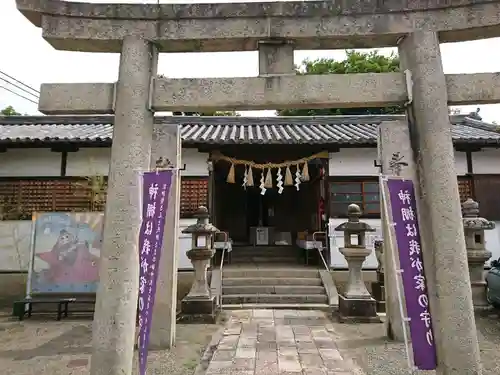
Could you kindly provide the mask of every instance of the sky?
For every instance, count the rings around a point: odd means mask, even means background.
[[[0,38],[2,50],[0,54],[0,71],[5,73],[38,90],[41,83],[98,82],[113,82],[117,80],[119,54],[70,52],[54,50],[41,36],[41,30],[33,25],[17,11],[14,0],[0,0]],[[172,78],[231,77],[249,77],[258,75],[258,59],[257,52],[235,52],[233,53],[203,53],[161,54],[159,60],[158,73]],[[441,44],[441,48],[445,73],[465,73],[500,72],[500,38],[469,42]],[[17,96],[4,89],[9,89],[36,101],[34,97],[26,94],[1,80],[4,76],[0,74],[0,108],[11,105],[19,112],[32,115],[40,114],[37,110],[37,104]],[[343,59],[345,53],[340,50],[325,50],[321,51],[296,51],[294,62],[298,63],[306,58],[313,59],[322,57],[338,59]],[[480,106],[480,114],[484,120],[500,122],[500,104]],[[156,0],[139,1],[135,0],[89,0],[94,3],[156,3]],[[250,111],[241,114],[252,116],[273,116],[275,111]],[[161,3],[200,3],[215,2],[208,0],[161,1]],[[475,111],[478,106],[458,107],[465,113]],[[379,49],[380,53],[391,54],[395,49]],[[227,2],[222,0],[216,2]]]

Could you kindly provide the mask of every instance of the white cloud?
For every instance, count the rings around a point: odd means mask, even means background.
[[[57,51],[42,39],[41,30],[35,27],[17,11],[14,0],[0,1],[0,35],[2,35],[2,57],[0,61],[0,70],[38,89],[42,82],[111,82],[117,79],[119,54],[97,54]],[[210,77],[255,76],[258,70],[257,52],[242,52],[238,53],[161,54],[159,64],[159,72],[170,77]],[[499,71],[500,51],[500,38],[469,42],[442,44],[443,65],[446,73],[470,73]],[[31,114],[37,113],[36,105],[0,89],[0,109],[10,104],[19,111]],[[295,54],[296,62],[307,58],[328,57],[341,58],[345,55],[343,51],[300,51]],[[500,120],[500,105],[481,105],[481,114],[486,121]],[[100,1],[94,0],[95,3],[135,3],[135,0],[124,0],[116,1],[104,0]],[[209,0],[195,1],[170,1],[171,3],[214,2]],[[251,115],[261,114],[270,115],[273,111],[251,112]],[[476,106],[467,108],[461,107],[466,111],[474,111]],[[156,0],[148,0],[141,3],[156,3]],[[392,49],[380,49],[385,53],[390,53]]]

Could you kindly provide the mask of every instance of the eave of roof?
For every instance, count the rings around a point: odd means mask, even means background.
[[[185,145],[278,144],[307,144],[348,146],[377,145],[377,127],[383,121],[389,121],[405,118],[401,115],[389,115],[387,116],[333,116],[311,117],[223,117],[169,116],[156,117],[155,122],[161,124],[175,124],[181,126],[181,136]],[[0,117],[0,144],[8,146],[36,144],[46,144],[48,148],[53,144],[68,143],[109,146],[112,141],[114,116],[12,116],[10,117]],[[463,116],[451,116],[452,134],[455,143],[488,146],[500,146],[500,127]]]

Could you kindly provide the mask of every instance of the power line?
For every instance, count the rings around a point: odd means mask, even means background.
[[[25,87],[33,91],[37,94],[40,94],[40,92],[32,87],[19,80],[18,80],[15,78],[0,70],[0,74],[1,74],[11,79]]]
[[[20,94],[4,86],[1,86],[0,84],[0,89],[3,89],[15,95],[31,102],[38,105],[39,104],[35,101]]]
[[[8,80],[1,77],[0,76],[0,80],[1,80],[10,85],[11,85],[29,95],[35,96],[34,97],[37,99],[39,99],[39,97],[38,95],[31,92],[30,92],[19,85],[16,84],[11,82]]]

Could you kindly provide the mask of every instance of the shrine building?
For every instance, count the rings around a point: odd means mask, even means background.
[[[180,230],[193,223],[195,210],[201,205],[208,206],[213,225],[228,234],[231,244],[233,261],[238,262],[238,249],[259,246],[286,248],[300,260],[300,252],[309,246],[314,232],[324,230],[329,223],[335,226],[346,220],[347,205],[354,202],[362,208],[362,219],[377,229],[369,239],[369,246],[380,235],[380,201],[378,179],[377,129],[380,122],[401,120],[403,116],[305,117],[207,117],[169,116],[156,118],[156,123],[181,125],[182,151]],[[76,192],[90,188],[84,183],[91,176],[101,176],[104,183],[108,174],[113,127],[113,116],[21,116],[17,117],[0,117],[0,198],[3,203],[1,231],[7,233],[14,227],[20,233],[29,233],[32,211],[102,211],[105,202],[90,202],[87,195]],[[470,196],[480,203],[481,215],[492,221],[500,221],[500,198],[497,193],[500,182],[500,132],[497,126],[463,116],[452,116],[452,134],[455,147],[455,163],[462,202]],[[29,240],[25,239],[12,246],[4,239],[0,270],[23,271],[29,252]],[[340,242],[333,240],[327,253],[328,267],[346,268],[345,260],[335,248]],[[185,254],[191,244],[189,236],[180,233],[179,269],[190,269],[191,265]],[[488,249],[494,253],[492,259],[500,258],[500,233],[498,229],[487,232]],[[374,254],[364,264],[365,269],[374,269],[377,264]],[[13,260],[17,251],[21,261]],[[283,262],[291,259],[284,255]]]

